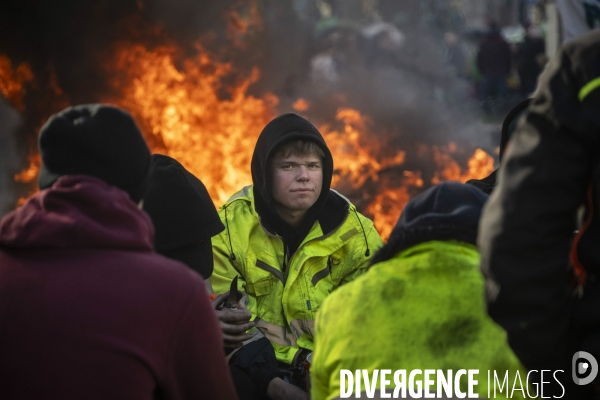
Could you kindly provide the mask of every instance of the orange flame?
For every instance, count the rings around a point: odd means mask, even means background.
[[[0,54],[0,91],[4,97],[12,103],[18,110],[23,111],[24,107],[22,100],[26,90],[24,84],[33,80],[33,74],[30,67],[27,63],[21,63],[14,71],[13,69],[11,60],[7,56]]]
[[[251,183],[250,162],[255,142],[262,129],[275,115],[274,109],[279,100],[273,95],[267,95],[263,100],[246,94],[248,86],[259,78],[259,74],[256,69],[250,77],[228,90],[229,98],[223,100],[220,96],[220,79],[231,71],[231,65],[211,61],[205,53],[201,53],[196,60],[186,60],[181,71],[175,67],[173,51],[164,47],[150,51],[141,46],[122,49],[118,57],[117,68],[128,72],[131,86],[123,88],[124,97],[112,100],[118,105],[130,111],[144,126],[151,137],[147,138],[152,150],[163,152],[179,161],[194,174],[202,179],[216,204],[221,204],[243,186]]]
[[[410,196],[406,186],[394,189],[388,189],[378,194],[371,204],[365,209],[366,213],[373,216],[373,221],[376,229],[384,240],[388,239],[392,230],[396,223],[404,206],[410,201]]]
[[[223,78],[229,78],[233,70],[231,64],[214,61],[200,46],[197,57],[178,62],[175,48],[161,47],[150,50],[142,45],[123,45],[116,51],[116,60],[106,67],[119,94],[106,101],[127,109],[140,124],[152,151],[164,153],[174,157],[203,181],[217,205],[224,203],[234,192],[251,183],[250,163],[255,143],[262,129],[277,113],[278,98],[269,93],[261,98],[248,94],[248,87],[259,78],[258,69],[236,83],[223,86]],[[361,191],[365,214],[373,218],[376,227],[384,239],[388,237],[406,203],[425,185],[421,171],[402,170],[406,153],[391,141],[396,136],[387,132],[375,132],[373,122],[357,110],[349,108],[339,108],[332,123],[320,124],[320,129],[333,155],[335,168],[332,185],[340,190]],[[493,170],[494,158],[478,148],[468,162],[468,167],[464,172],[453,155],[461,150],[452,142],[446,146],[420,146],[416,154],[425,160],[432,159],[437,169],[431,183],[449,180],[465,181],[472,178],[482,178]],[[30,167],[14,177],[17,182],[30,182],[38,175],[40,160],[38,155],[30,157]],[[387,169],[400,172],[400,177],[394,178],[395,188],[391,188],[388,181],[380,179],[381,174]],[[297,111],[306,111],[311,106],[305,99],[298,99],[293,106]]]
[[[310,103],[304,99],[303,98],[299,98],[296,102],[293,103],[292,108],[297,111],[299,112],[303,112],[308,110],[310,107]]]
[[[334,186],[344,179],[348,179],[352,188],[358,189],[369,179],[377,181],[379,177],[378,174],[383,168],[403,164],[406,152],[400,150],[388,157],[382,146],[383,142],[369,129],[372,123],[369,118],[362,116],[357,110],[346,108],[338,109],[336,120],[343,122],[343,130],[339,131],[333,130],[327,123],[320,128],[334,158],[334,164],[339,176],[335,176],[331,186]]]
[[[262,29],[262,21],[260,11],[256,1],[243,1],[232,7],[225,15],[227,22],[227,36],[236,48],[241,48],[245,47],[245,43],[244,38],[252,28],[258,29]]]
[[[451,180],[465,182],[471,179],[481,179],[489,175],[494,169],[494,158],[481,149],[478,148],[468,162],[468,170],[462,173],[459,165],[448,152],[444,152],[437,146],[433,146],[434,159],[438,167],[443,169],[436,172],[431,182],[435,184],[445,181]],[[451,152],[456,151],[455,145],[451,144],[448,150]]]
[[[39,173],[41,162],[41,158],[39,154],[31,154],[29,157],[29,167],[26,169],[20,172],[14,176],[14,181],[24,183],[29,183],[36,179]]]

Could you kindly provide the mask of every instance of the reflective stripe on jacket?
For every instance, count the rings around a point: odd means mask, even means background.
[[[232,279],[238,274],[239,289],[249,294],[248,308],[252,313],[256,326],[273,344],[278,360],[291,364],[300,347],[313,351],[314,323],[315,314],[324,300],[334,289],[364,273],[368,267],[367,244],[371,255],[381,247],[383,243],[371,220],[356,212],[355,206],[349,203],[349,213],[338,228],[324,236],[317,220],[297,250],[290,258],[287,270],[283,269],[284,248],[282,239],[264,229],[254,208],[252,186],[247,186],[237,193],[219,210],[219,214],[226,227],[225,231],[212,238],[215,265],[211,283],[216,294],[227,292]]]
[[[508,381],[512,386],[518,370],[524,388],[527,374],[507,344],[505,332],[486,315],[483,292],[484,282],[478,267],[479,255],[475,246],[459,242],[429,241],[406,249],[387,261],[376,264],[363,276],[342,288],[329,297],[317,315],[315,351],[313,355],[311,369],[311,398],[317,400],[338,398],[340,394],[340,370],[367,370],[371,378],[375,369],[393,371],[387,377],[391,394],[395,386],[393,377],[396,370],[406,370],[406,386],[411,371],[420,369],[422,373],[415,378],[424,380],[423,372],[427,369],[442,370],[445,375],[450,368],[455,375],[460,369],[479,369],[479,374],[474,378],[479,382],[474,391],[481,398],[488,398],[488,371],[495,370],[501,382],[508,370]],[[520,389],[508,397],[506,384],[503,392],[496,393],[496,398],[523,398]],[[460,387],[464,391],[467,376],[462,376]],[[381,388],[381,381],[378,377],[376,387]]]

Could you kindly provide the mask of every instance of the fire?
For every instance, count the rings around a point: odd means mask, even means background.
[[[14,181],[28,184],[32,182],[37,178],[41,164],[41,158],[39,154],[35,153],[31,153],[28,159],[29,163],[29,167],[15,175],[14,177]],[[17,202],[18,206],[23,205],[29,196],[24,197],[20,197]],[[34,189],[29,195],[34,194],[38,190]]]
[[[271,93],[259,98],[247,93],[249,86],[260,78],[258,70],[232,84],[223,85],[224,78],[232,77],[233,65],[213,60],[200,46],[196,57],[182,60],[175,48],[165,46],[152,49],[139,45],[121,44],[114,59],[106,67],[111,85],[117,94],[102,101],[125,108],[137,119],[152,151],[167,154],[175,158],[204,182],[217,206],[223,204],[234,192],[251,183],[250,161],[257,138],[264,126],[279,113],[277,109],[278,99]],[[425,182],[422,171],[405,168],[406,151],[393,142],[399,132],[384,132],[377,130],[372,120],[355,109],[342,106],[329,121],[318,125],[333,155],[335,168],[333,186],[346,195],[353,193],[366,215],[372,218],[383,238],[387,239],[402,210],[408,201],[426,186],[447,180],[465,181],[474,178],[481,178],[493,171],[494,159],[483,150],[477,149],[468,162],[465,172],[454,158],[461,150],[453,143],[443,146],[419,145],[417,155],[435,165],[435,172],[430,182]],[[37,154],[30,157],[30,167],[14,177],[17,182],[30,182],[38,175],[40,160]],[[8,86],[0,79],[5,97],[23,92],[22,86]],[[304,99],[298,99],[293,106],[296,111],[306,113],[310,112],[310,103]],[[22,83],[32,78],[26,65],[11,74],[20,77]],[[5,66],[10,64],[0,57],[0,74],[7,70]],[[4,87],[13,88],[6,93]],[[319,120],[308,115],[309,120]]]
[[[437,146],[433,146],[434,160],[441,170],[436,172],[431,182],[432,184],[436,184],[445,181],[451,180],[465,182],[471,179],[481,179],[489,175],[494,169],[494,158],[481,149],[478,148],[468,162],[468,170],[462,173],[460,167],[451,154],[456,151],[456,146],[452,142],[447,149],[441,149]]]
[[[378,194],[372,203],[365,210],[367,214],[373,215],[373,221],[376,228],[384,240],[387,240],[400,215],[401,211],[411,198],[409,194],[406,186],[394,189],[388,189]]]
[[[333,155],[335,168],[338,173],[331,184],[334,186],[344,179],[348,179],[353,189],[359,189],[369,178],[375,181],[379,179],[378,173],[384,168],[404,163],[405,151],[399,150],[390,155],[383,147],[384,142],[371,129],[372,121],[368,118],[361,115],[359,111],[348,108],[338,109],[335,119],[343,123],[343,130],[333,130],[328,124],[319,127]]]
[[[483,150],[478,148],[468,162],[468,171],[461,177],[461,181],[466,181],[470,179],[480,179],[484,178],[494,171],[494,161],[493,157],[489,155]]]
[[[304,99],[303,98],[299,98],[292,106],[292,107],[295,111],[302,112],[307,111],[310,107],[310,103]]]
[[[29,167],[14,176],[14,180],[18,182],[27,183],[31,182],[38,177],[41,162],[41,158],[39,154],[31,154],[29,157]]]
[[[234,46],[239,48],[243,48],[245,43],[245,35],[247,35],[251,29],[262,29],[262,19],[260,13],[259,7],[256,1],[245,2],[245,4],[241,2],[237,6],[235,6],[226,13],[227,25],[227,36]]]
[[[0,54],[0,91],[4,97],[12,103],[18,110],[23,111],[24,109],[24,105],[22,100],[26,90],[24,84],[33,80],[33,74],[30,67],[27,63],[21,63],[14,70],[10,59],[4,55]]]
[[[262,129],[274,116],[278,98],[268,94],[263,100],[246,94],[248,86],[259,78],[259,74],[256,69],[251,76],[231,88],[227,88],[229,98],[222,99],[220,79],[231,71],[231,65],[212,61],[204,51],[196,59],[185,61],[181,70],[175,67],[175,52],[168,48],[160,48],[150,51],[140,45],[120,50],[115,67],[128,73],[127,80],[131,82],[130,87],[122,87],[123,97],[112,102],[130,111],[147,131],[147,140],[153,152],[162,152],[176,159],[203,181],[215,202],[220,205],[243,186],[251,183],[250,162],[255,142]]]

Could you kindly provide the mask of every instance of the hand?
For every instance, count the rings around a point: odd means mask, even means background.
[[[243,302],[239,302],[238,307],[235,311],[225,307],[219,309],[229,296],[229,291],[218,296],[212,301],[212,305],[218,318],[223,336],[224,344],[224,348],[237,348],[242,346],[243,342],[253,337],[245,332],[254,326],[254,322],[249,322],[252,315]]]
[[[269,383],[267,390],[267,395],[270,399],[275,400],[310,400],[309,394],[297,387],[293,385],[286,382],[279,378],[273,378]]]

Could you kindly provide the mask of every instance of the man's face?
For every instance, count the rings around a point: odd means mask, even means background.
[[[274,159],[271,165],[272,179],[272,194],[277,206],[282,208],[282,211],[289,212],[306,211],[316,202],[320,195],[323,181],[322,161],[320,157],[316,155],[292,155],[285,157],[278,157]]]

